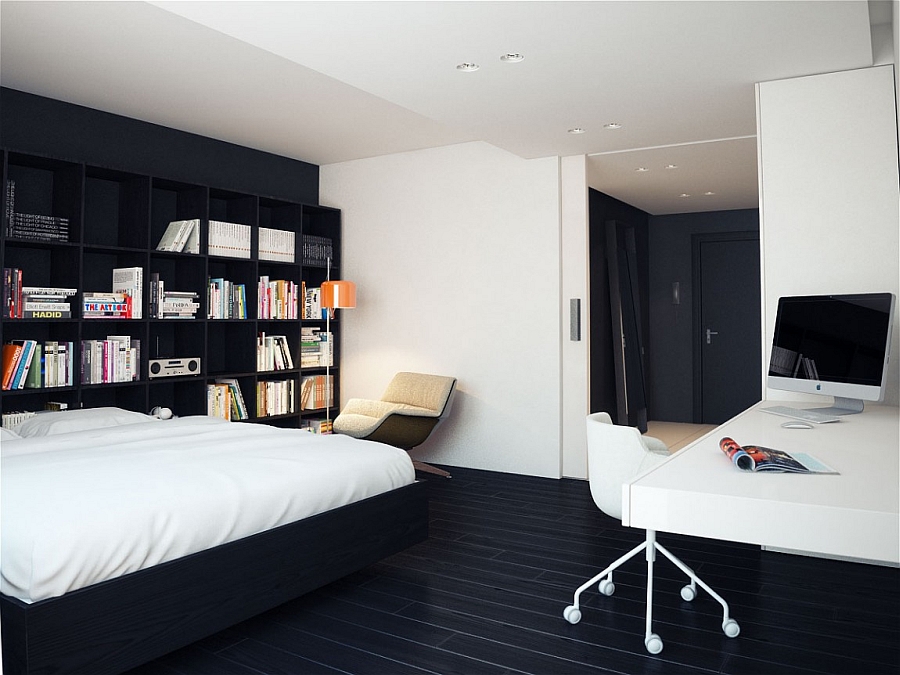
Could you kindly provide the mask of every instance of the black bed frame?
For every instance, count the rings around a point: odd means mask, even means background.
[[[3,669],[4,674],[88,673],[95,675],[118,673],[137,666],[309,592],[428,538],[427,482],[416,483],[262,533],[57,597],[29,604],[0,594],[0,618],[2,622]]]

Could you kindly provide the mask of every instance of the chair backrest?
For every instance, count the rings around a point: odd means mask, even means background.
[[[614,425],[609,415],[603,411],[589,415],[586,420],[587,428],[588,470],[591,494],[598,508],[606,514],[618,519],[622,518],[622,484],[633,477],[664,460],[666,456],[651,452],[643,441],[640,432],[634,427]]]
[[[387,402],[404,404],[428,409],[433,411],[439,416],[444,417],[449,411],[449,406],[456,383],[456,378],[443,376],[406,372],[396,373],[380,400]]]

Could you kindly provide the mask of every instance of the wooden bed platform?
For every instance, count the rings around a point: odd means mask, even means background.
[[[0,617],[2,621],[3,672],[7,674],[89,673],[93,675],[120,673],[221,630],[327,584],[428,538],[427,482],[417,483],[262,533],[57,597],[29,604],[0,594]]]

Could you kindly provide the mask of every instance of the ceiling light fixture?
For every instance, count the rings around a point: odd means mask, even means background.
[[[464,62],[457,65],[455,69],[465,72],[472,72],[477,71],[480,67],[479,65],[473,62]]]
[[[680,198],[689,198],[691,194],[683,193],[682,194],[678,196],[680,196]]]
[[[623,124],[615,122],[611,122],[604,125],[604,128],[612,130],[618,129],[622,128]]]
[[[647,172],[650,170],[646,167],[639,167],[634,170],[637,172]]]
[[[706,196],[710,196],[715,195],[715,192],[711,191],[708,191],[703,194]]]
[[[665,169],[671,170],[673,169],[677,169],[678,167],[677,165],[673,164],[669,164],[665,166]]]
[[[512,63],[517,63],[523,61],[525,57],[519,53],[505,53],[500,58],[501,62]]]
[[[583,128],[579,127],[576,127],[568,129],[567,133],[575,135],[582,134],[584,134],[586,130]]]

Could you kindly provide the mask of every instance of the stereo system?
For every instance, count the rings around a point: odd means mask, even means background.
[[[162,359],[151,359],[149,362],[149,378],[172,377],[177,376],[196,375],[200,374],[200,357],[186,357],[184,358]]]

